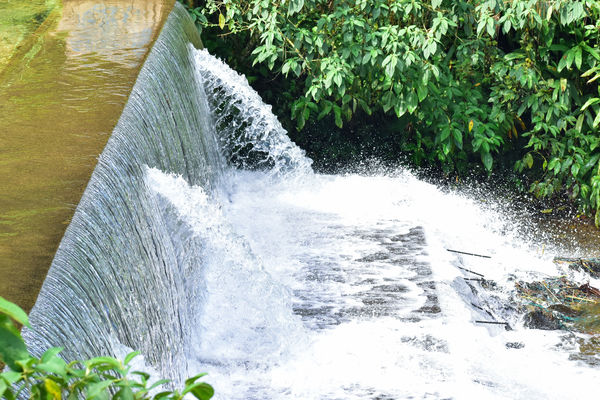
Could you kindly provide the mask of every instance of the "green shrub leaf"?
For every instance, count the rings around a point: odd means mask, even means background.
[[[211,385],[203,382],[199,382],[187,387],[182,393],[184,395],[188,393],[192,393],[197,399],[202,400],[208,400],[212,398],[214,394],[214,390]]]
[[[27,348],[19,332],[8,317],[0,314],[0,360],[9,366],[13,371],[20,371],[22,367],[16,362],[30,358]]]
[[[10,302],[2,297],[0,297],[0,314],[4,314],[7,315],[19,323],[28,327],[30,327],[28,317],[26,313],[18,306],[14,303]]]
[[[482,161],[487,171],[491,171],[492,169],[493,161],[492,154],[491,156],[490,152],[483,152],[481,156]]]
[[[63,377],[66,373],[66,365],[65,361],[56,356],[52,358],[48,359],[48,360],[37,365],[35,369],[56,374]]]
[[[135,351],[130,353],[125,357],[123,364],[124,362],[124,365],[128,365],[131,361],[132,359],[141,354],[141,352],[139,351]]]
[[[86,399],[88,400],[92,400],[95,398],[101,398],[106,395],[106,390],[113,382],[109,380],[107,381],[101,381],[96,383],[92,383],[88,385],[86,390],[87,394]]]

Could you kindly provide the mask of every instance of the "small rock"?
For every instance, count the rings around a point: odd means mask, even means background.
[[[548,330],[559,330],[562,328],[560,322],[550,314],[544,312],[540,310],[536,310],[526,314],[524,318],[524,325],[529,328],[535,329]]]

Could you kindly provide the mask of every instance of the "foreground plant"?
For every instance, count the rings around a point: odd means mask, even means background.
[[[140,352],[131,352],[123,361],[110,357],[98,357],[83,361],[66,362],[58,356],[62,348],[49,348],[39,359],[30,355],[26,345],[22,338],[16,323],[29,327],[29,322],[26,313],[16,305],[0,297],[0,361],[6,364],[8,368],[0,374],[0,398],[11,400],[25,394],[31,399],[55,400],[65,398],[70,400],[81,398],[102,400],[106,399],[131,400],[135,399],[176,400],[182,399],[187,395],[191,395],[200,400],[209,400],[215,392],[209,384],[198,380],[207,374],[199,374],[185,381],[185,386],[181,391],[169,390],[159,391],[170,381],[166,380],[151,382],[149,374],[139,371],[132,371],[131,362]]]

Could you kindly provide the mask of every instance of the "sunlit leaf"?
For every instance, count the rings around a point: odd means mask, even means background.
[[[112,384],[112,381],[100,381],[100,382],[89,384],[87,387],[87,394],[86,399],[91,400],[102,395],[106,393],[106,389]]]
[[[141,354],[141,352],[139,351],[135,351],[130,353],[125,357],[123,364],[124,362],[124,365],[128,365],[131,361],[132,359]]]
[[[533,166],[533,158],[531,154],[532,153],[527,153],[524,158],[523,160],[529,169],[531,169]]]
[[[62,391],[60,386],[55,382],[51,379],[47,378],[44,381],[44,385],[47,392],[51,399],[57,400],[61,400],[62,398]]]
[[[211,385],[203,382],[199,382],[187,387],[181,394],[192,393],[198,400],[208,400],[212,398],[214,394],[214,390]]]
[[[4,314],[7,315],[19,323],[28,327],[30,327],[27,314],[17,305],[7,300],[0,296],[0,314]]]

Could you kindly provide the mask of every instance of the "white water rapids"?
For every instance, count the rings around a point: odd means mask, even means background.
[[[499,213],[459,194],[447,194],[401,170],[394,176],[342,176],[308,175],[296,180],[280,180],[255,172],[232,172],[232,192],[225,196],[208,196],[201,187],[189,187],[183,179],[149,169],[147,177],[151,188],[170,202],[182,218],[206,241],[206,290],[202,314],[198,319],[197,348],[193,357],[195,370],[207,371],[220,399],[582,399],[600,387],[600,370],[568,357],[579,349],[573,333],[523,329],[517,314],[508,320],[514,330],[506,331],[503,326],[474,324],[474,320],[495,320],[477,307],[499,305],[515,276],[523,279],[558,274],[549,253],[542,257],[511,233],[512,224]],[[499,283],[496,299],[474,294],[463,278],[478,277],[457,267],[476,271]],[[447,248],[490,254],[490,259],[450,254]]]
[[[582,398],[600,387],[600,370],[569,357],[578,353],[581,336],[567,332],[527,330],[509,297],[516,280],[532,280],[562,274],[552,262],[552,242],[531,246],[513,219],[501,212],[501,205],[443,191],[419,180],[403,169],[382,175],[318,175],[309,171],[309,160],[289,141],[283,128],[243,77],[203,50],[194,55],[204,85],[225,151],[236,152],[248,143],[272,165],[267,172],[242,171],[231,167],[221,179],[221,188],[209,192],[182,179],[153,168],[146,171],[146,183],[203,244],[201,254],[203,291],[190,360],[190,372],[207,371],[220,399],[551,399]],[[482,290],[474,280],[482,275],[497,284],[493,290]],[[447,252],[447,248],[488,255],[484,258]],[[505,325],[483,324],[474,321],[507,322],[513,330],[505,330]]]

